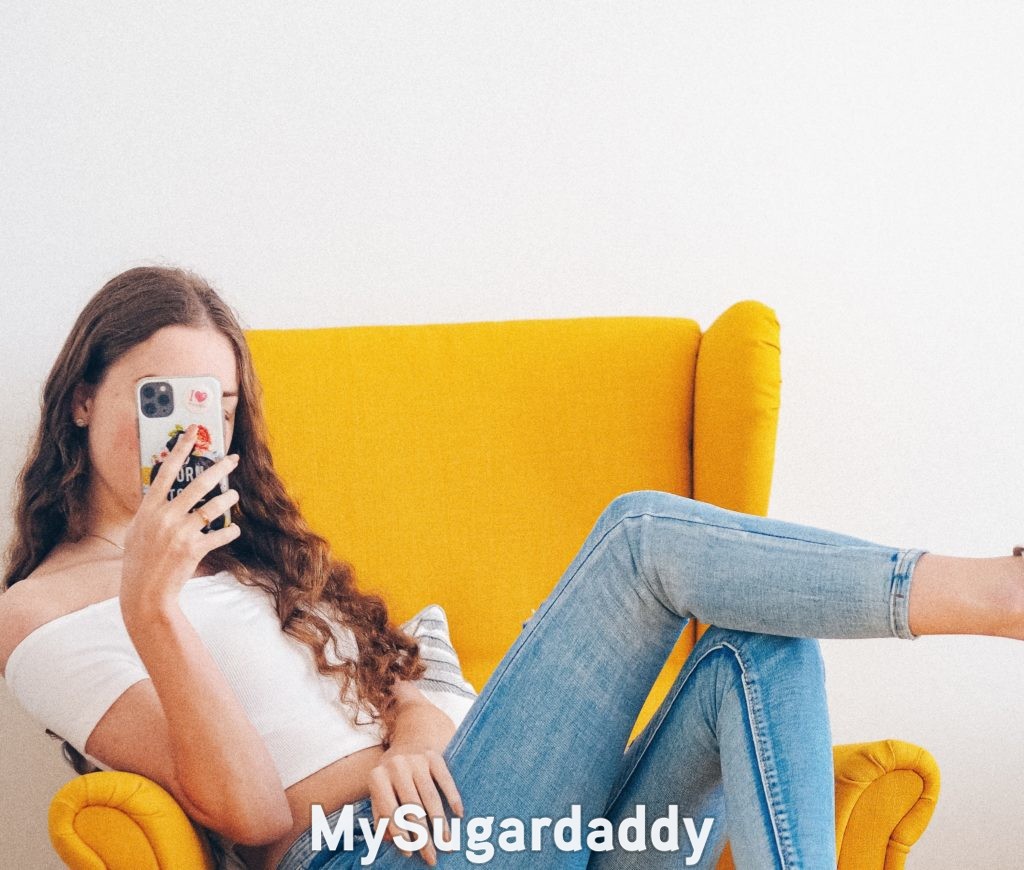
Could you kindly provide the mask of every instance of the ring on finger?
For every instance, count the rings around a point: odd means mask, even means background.
[[[203,522],[203,526],[208,526],[212,521],[212,519],[206,516],[206,515],[200,507],[195,510],[196,513]]]

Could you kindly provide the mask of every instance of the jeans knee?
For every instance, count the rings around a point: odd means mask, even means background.
[[[619,495],[612,499],[603,510],[601,514],[602,518],[613,523],[639,512],[641,491],[630,491]]]
[[[741,660],[747,657],[762,664],[773,664],[791,672],[799,672],[805,676],[824,682],[825,676],[824,660],[818,639],[810,637],[795,637],[720,628],[716,626],[710,626],[701,639],[711,644],[725,642],[736,649]]]
[[[693,501],[683,496],[659,490],[636,490],[623,493],[615,497],[603,510],[602,517],[607,520],[615,522],[627,517],[647,512],[666,512],[679,507],[680,500]]]
[[[781,645],[781,654],[790,662],[792,667],[800,670],[824,683],[825,671],[824,661],[818,639],[806,637],[784,637],[779,640],[784,641]]]

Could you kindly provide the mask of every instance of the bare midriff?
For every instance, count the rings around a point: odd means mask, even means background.
[[[313,804],[320,804],[326,816],[344,806],[369,796],[369,774],[384,752],[383,746],[378,745],[358,751],[336,761],[287,788],[285,792],[291,809],[293,825],[289,833],[273,843],[263,846],[236,845],[236,850],[250,870],[276,870],[278,863],[293,842],[311,826],[311,809]]]

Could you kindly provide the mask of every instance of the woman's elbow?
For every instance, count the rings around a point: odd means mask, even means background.
[[[250,846],[261,846],[270,844],[279,840],[292,830],[294,822],[290,808],[287,803],[265,808],[257,807],[250,803],[231,815],[225,822],[223,831],[233,842]]]

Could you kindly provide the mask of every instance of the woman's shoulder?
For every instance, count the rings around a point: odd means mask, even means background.
[[[116,596],[119,584],[119,569],[76,558],[72,551],[49,556],[27,576],[9,586],[0,596],[0,671],[5,672],[9,656],[25,637],[46,623],[104,599]]]
[[[0,597],[0,671],[6,676],[6,665],[11,653],[27,635],[49,620],[43,613],[37,582],[30,576],[9,587]]]

